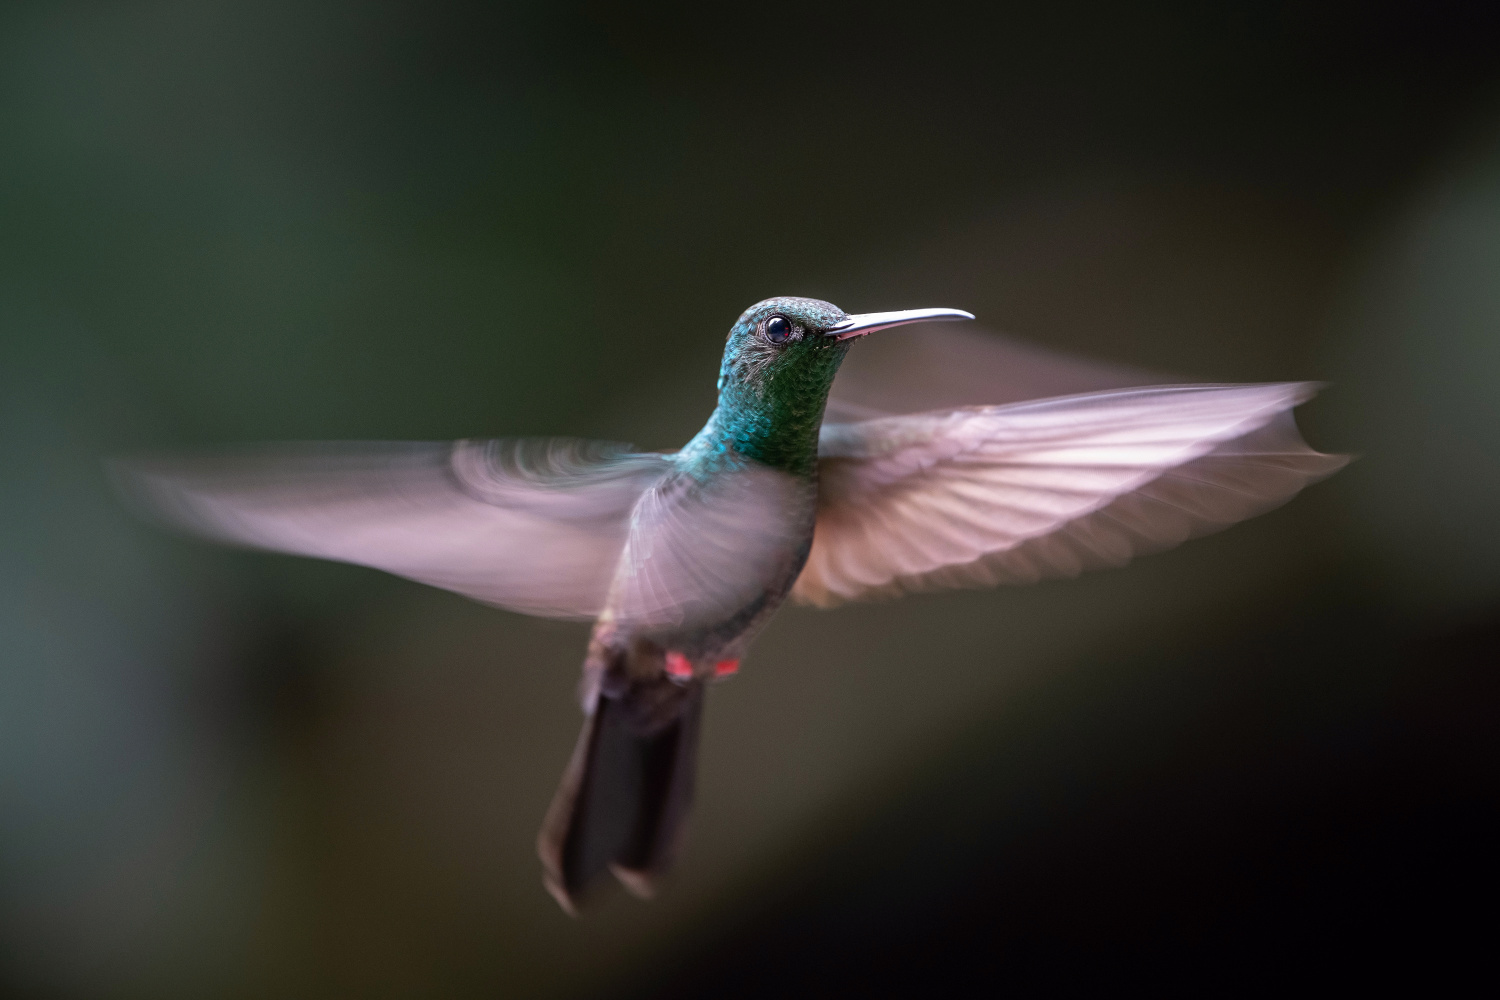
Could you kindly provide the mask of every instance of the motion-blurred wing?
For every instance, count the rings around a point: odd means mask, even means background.
[[[984,329],[976,324],[923,324],[886,336],[864,338],[843,362],[828,402],[828,420],[849,421],[978,405],[987,406],[1179,381],[1171,375],[1072,355]]]
[[[1175,386],[1094,393],[997,407],[976,407],[824,426],[820,449],[820,500],[814,545],[793,595],[804,602],[826,606],[853,599],[930,589],[1030,582],[1125,563],[1138,553],[1163,549],[1278,506],[1306,485],[1339,469],[1348,459],[1314,452],[1301,439],[1289,412],[1317,391],[1311,383]]]
[[[624,447],[561,439],[398,443],[310,444],[260,448],[202,457],[123,460],[113,464],[114,479],[126,496],[173,526],[220,541],[370,566],[520,612],[557,617],[591,617],[600,611],[627,535],[630,512],[640,496],[672,468],[667,456],[629,453]]]
[[[700,627],[747,621],[759,611],[773,590],[779,597],[800,563],[815,513],[815,487],[811,482],[754,462],[701,480],[684,473],[663,479],[644,494],[633,515],[630,534],[608,605],[611,618],[662,632],[693,631]]]

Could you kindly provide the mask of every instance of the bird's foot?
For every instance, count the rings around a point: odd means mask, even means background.
[[[680,652],[674,650],[665,652],[664,667],[667,676],[676,681],[683,682],[693,679],[694,671],[693,666],[686,656]]]
[[[664,669],[668,677],[675,681],[684,682],[691,680],[696,674],[691,662],[683,653],[670,649],[664,656]],[[735,675],[739,669],[739,659],[726,659],[715,662],[712,675],[716,680]]]

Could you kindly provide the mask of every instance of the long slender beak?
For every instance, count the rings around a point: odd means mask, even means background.
[[[842,340],[865,335],[875,331],[917,322],[957,320],[972,320],[976,318],[970,313],[962,310],[941,308],[926,308],[851,315],[828,329],[827,335]]]

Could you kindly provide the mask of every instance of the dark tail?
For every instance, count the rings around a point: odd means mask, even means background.
[[[662,677],[606,686],[592,715],[586,720],[571,761],[545,819],[538,842],[547,887],[567,912],[575,913],[575,899],[608,868],[634,893],[648,897],[655,877],[670,867],[692,802],[699,726],[704,693],[701,680],[682,685]]]

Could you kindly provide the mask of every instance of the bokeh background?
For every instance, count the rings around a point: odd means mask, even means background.
[[[1500,49],[1495,18],[1482,4],[1202,3],[780,6],[290,2],[11,3],[0,10],[0,992],[51,997],[1026,995],[1136,981],[1201,989],[1456,975],[1493,953],[1500,773]],[[697,812],[687,853],[662,897],[648,905],[608,892],[582,921],[568,920],[542,891],[532,841],[580,721],[572,698],[584,627],[531,621],[361,569],[215,549],[136,524],[110,495],[99,462],[118,451],[258,440],[576,434],[667,448],[688,437],[709,409],[723,331],[745,305],[772,294],[814,294],[856,311],[946,304],[1041,345],[1199,380],[1327,380],[1299,419],[1313,445],[1360,458],[1280,511],[1117,572],[1039,586],[779,616],[738,678],[710,698]]]

